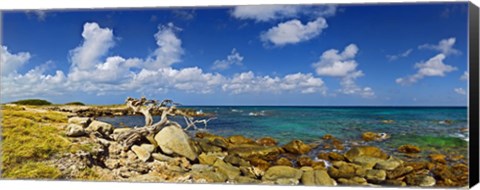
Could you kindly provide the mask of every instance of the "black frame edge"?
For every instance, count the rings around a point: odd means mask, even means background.
[[[470,188],[479,183],[479,115],[479,47],[479,9],[476,5],[469,1],[469,37],[469,91],[469,131],[470,135],[469,148],[469,184]]]

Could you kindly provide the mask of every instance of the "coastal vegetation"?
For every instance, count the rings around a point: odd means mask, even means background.
[[[38,99],[26,99],[24,100],[19,100],[14,102],[10,102],[13,104],[22,105],[35,105],[39,106],[46,105],[52,105],[52,103],[46,100]]]
[[[81,102],[75,101],[77,102],[70,102],[64,104],[66,105],[71,105],[84,106],[85,104]]]
[[[468,158],[458,154],[434,150],[413,141],[402,144],[394,139],[393,134],[379,133],[371,131],[363,133],[355,140],[347,141],[328,134],[318,137],[319,141],[312,143],[306,143],[293,137],[289,143],[279,144],[277,139],[266,137],[254,139],[239,135],[226,137],[196,130],[197,125],[206,124],[210,119],[199,120],[195,118],[199,115],[198,111],[177,108],[172,100],[156,101],[152,100],[128,98],[125,105],[103,106],[58,105],[41,106],[6,105],[2,107],[2,177],[12,179],[54,179],[157,182],[266,184],[335,186],[333,185],[406,186],[417,186],[462,187],[468,184]],[[145,126],[134,128],[122,128],[97,120],[97,116],[118,116],[142,114],[145,118]],[[398,144],[388,150],[379,148],[376,144],[394,142]],[[169,119],[175,116],[185,118],[186,127]],[[454,140],[446,139],[435,145],[444,147]],[[150,118],[154,115],[160,115],[161,120],[155,123]],[[202,117],[215,118],[207,113],[200,113]],[[433,140],[429,138],[424,140],[427,144]]]
[[[2,173],[2,178],[39,179],[56,179],[61,177],[61,173],[58,169],[47,162],[60,154],[74,152],[81,149],[87,150],[89,146],[81,145],[75,145],[63,134],[62,125],[67,122],[67,115],[61,113],[49,111],[42,112],[28,111],[19,106],[9,106],[7,105],[2,107],[1,111],[2,139],[1,144],[2,152],[1,157],[2,163],[1,167]]]

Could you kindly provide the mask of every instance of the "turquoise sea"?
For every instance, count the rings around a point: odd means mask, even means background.
[[[361,143],[361,134],[368,131],[386,133],[392,136],[384,142],[369,142],[388,150],[393,150],[404,144],[413,144],[421,147],[426,150],[445,152],[453,152],[466,155],[468,147],[468,131],[461,129],[468,128],[467,107],[308,107],[286,106],[200,106],[198,107],[189,107],[207,113],[213,113],[217,119],[209,121],[207,128],[202,124],[196,124],[203,131],[227,137],[233,135],[242,135],[252,138],[257,138],[269,136],[278,140],[280,145],[285,144],[294,139],[299,139],[307,143],[313,143],[321,141],[321,137],[326,134],[330,134],[346,142]],[[112,124],[117,127],[124,126],[143,126],[144,122],[143,116],[120,116],[118,117],[103,117],[98,119]],[[184,126],[183,118],[173,118]],[[159,116],[153,119],[159,120]],[[389,122],[385,120],[393,120]]]

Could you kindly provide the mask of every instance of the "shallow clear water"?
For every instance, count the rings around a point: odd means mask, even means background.
[[[336,107],[272,107],[250,106],[210,106],[206,107],[190,107],[208,113],[214,113],[217,118],[208,123],[207,132],[223,136],[242,135],[252,138],[270,136],[278,140],[282,145],[294,139],[299,139],[308,143],[318,141],[324,134],[330,134],[342,140],[360,140],[362,132],[384,132],[391,135],[391,139],[377,145],[386,148],[395,148],[402,144],[409,143],[424,147],[431,147],[439,149],[446,149],[451,148],[465,154],[468,144],[464,139],[468,137],[468,132],[461,132],[460,128],[467,128],[467,109],[463,107]],[[118,127],[122,124],[128,126],[143,126],[144,122],[143,116],[122,116],[113,118],[103,117],[98,119],[112,124]],[[173,118],[181,124],[184,125],[183,118]],[[383,123],[382,120],[393,120],[394,122],[390,124]],[[450,120],[450,124],[441,123],[445,120]],[[203,128],[203,124],[197,124],[198,127]],[[159,117],[153,118],[158,121]]]

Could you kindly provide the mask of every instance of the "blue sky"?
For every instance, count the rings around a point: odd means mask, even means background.
[[[467,3],[443,3],[439,4],[341,5],[311,6],[287,5],[222,7],[210,8],[144,9],[17,11],[3,11],[1,77],[2,103],[27,98],[42,98],[57,103],[79,101],[95,104],[121,103],[128,96],[136,97],[144,95],[156,99],[170,98],[187,105],[427,105],[431,106],[450,105],[465,106],[467,102]]]

